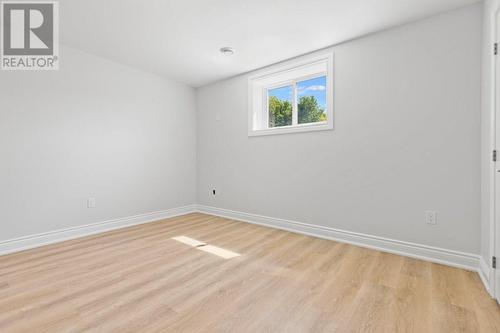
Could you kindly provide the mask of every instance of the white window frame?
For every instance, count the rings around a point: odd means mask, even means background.
[[[309,56],[261,71],[257,74],[249,77],[248,82],[249,105],[248,114],[248,136],[256,136],[282,134],[314,131],[329,130],[333,130],[334,91],[333,84],[334,62],[334,54],[330,52],[312,56]],[[326,108],[327,121],[303,124],[298,124],[298,112],[297,83],[322,76],[326,76],[326,99],[327,103]],[[269,128],[268,96],[268,91],[276,88],[291,86],[293,94],[292,99],[292,125]]]

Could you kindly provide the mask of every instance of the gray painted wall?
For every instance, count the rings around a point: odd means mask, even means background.
[[[200,204],[275,217],[478,254],[480,250],[480,132],[481,5],[475,5],[333,47],[335,54],[335,131],[259,137],[247,137],[247,75],[243,75],[198,89],[197,146],[197,199]],[[424,210],[438,210],[438,225],[431,226],[424,223]],[[210,193],[214,186],[221,193],[217,197]]]
[[[196,136],[195,129],[195,91],[191,88],[63,46],[60,54],[61,70],[52,72],[0,72],[0,241],[70,227],[138,214],[158,211],[195,203],[195,189]],[[87,197],[96,197],[96,209],[86,209]]]

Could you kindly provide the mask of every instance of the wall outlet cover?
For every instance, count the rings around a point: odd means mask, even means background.
[[[426,223],[432,225],[436,225],[437,223],[437,212],[435,211],[426,211],[425,214],[425,219]]]
[[[94,198],[88,198],[87,201],[87,208],[95,208],[96,206],[96,199]]]

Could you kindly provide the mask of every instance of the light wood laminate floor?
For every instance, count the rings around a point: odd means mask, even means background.
[[[0,332],[282,332],[500,332],[500,310],[496,303],[489,297],[476,273],[330,241],[201,214],[188,215],[87,237],[0,257]],[[227,259],[172,239],[184,236],[241,254],[237,257]]]

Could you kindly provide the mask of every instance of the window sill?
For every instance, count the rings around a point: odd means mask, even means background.
[[[278,127],[274,128],[257,130],[249,130],[248,137],[256,136],[276,135],[285,134],[297,133],[317,131],[333,130],[333,124],[325,122],[320,123],[306,124],[301,125],[289,126]]]

